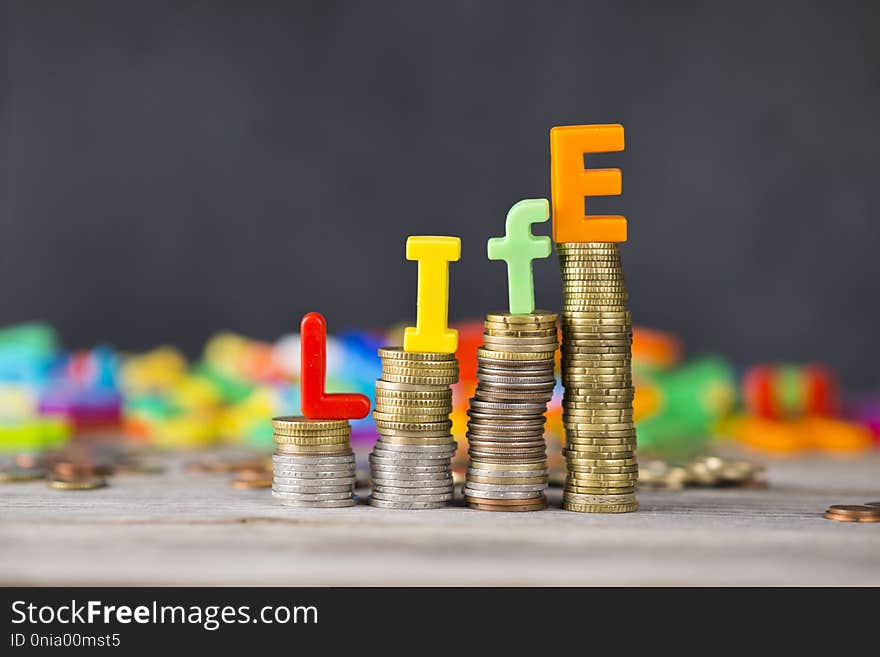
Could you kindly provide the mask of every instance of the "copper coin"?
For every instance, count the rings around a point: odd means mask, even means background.
[[[105,474],[97,471],[94,465],[86,462],[60,461],[52,465],[52,474],[54,478],[59,479],[70,480],[89,477],[98,474]]]
[[[880,508],[867,505],[830,505],[823,516],[834,520],[845,522],[880,522]]]
[[[547,508],[547,503],[545,501],[537,504],[523,505],[500,506],[492,504],[487,504],[472,502],[468,502],[468,507],[477,510],[499,512],[523,512],[543,510]]]

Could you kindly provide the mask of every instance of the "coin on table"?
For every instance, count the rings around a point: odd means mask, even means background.
[[[60,490],[90,490],[107,487],[107,479],[99,476],[93,476],[89,477],[80,477],[68,479],[51,477],[48,481],[48,487]]]
[[[46,475],[46,471],[41,468],[31,468],[15,466],[0,469],[0,483],[19,483],[44,479]]]
[[[880,522],[880,508],[868,505],[830,505],[823,516],[834,520],[845,522]]]
[[[358,502],[357,497],[335,500],[309,501],[294,499],[273,491],[272,495],[279,500],[282,506],[302,508],[341,508],[355,506]]]

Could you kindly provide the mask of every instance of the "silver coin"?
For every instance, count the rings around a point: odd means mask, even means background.
[[[539,402],[547,405],[553,397],[553,390],[535,391],[528,391],[509,389],[498,389],[480,388],[475,393],[474,398],[480,400],[489,401],[512,402]]]
[[[301,492],[285,490],[280,490],[273,485],[272,491],[274,496],[284,496],[291,499],[297,499],[307,501],[336,500],[341,499],[346,499],[352,495],[353,491],[351,487],[339,487],[344,490],[338,490],[323,492]]]
[[[533,432],[517,434],[518,433],[500,433],[496,435],[484,434],[477,434],[469,431],[466,435],[468,439],[468,445],[472,447],[475,445],[484,445],[489,448],[495,448],[501,446],[507,446],[513,449],[520,448],[537,447],[546,445],[543,434],[537,434]]]
[[[499,384],[481,381],[478,386],[475,392],[475,398],[480,400],[482,396],[494,397],[500,394],[513,394],[530,393],[535,395],[536,399],[550,393],[555,389],[556,383],[526,384]],[[543,400],[537,403],[545,403]]]
[[[546,409],[545,404],[519,403],[507,403],[485,402],[477,400],[471,400],[471,407],[480,410],[485,410],[518,411],[528,413],[543,413]]]
[[[474,422],[483,424],[504,422],[533,423],[541,422],[542,426],[546,419],[543,413],[531,413],[496,411],[490,412],[476,411],[470,408],[466,413]]]
[[[392,465],[395,463],[406,466],[437,465],[444,465],[451,459],[455,452],[451,451],[444,453],[439,453],[430,452],[426,453],[412,452],[391,452],[375,449],[370,456],[371,463],[375,459],[385,459],[379,464]]]
[[[486,491],[473,489],[466,486],[463,491],[463,494],[468,497],[484,499],[526,499],[541,498],[544,496],[543,492],[506,492]]]
[[[371,470],[371,478],[374,480],[394,480],[420,482],[425,482],[445,480],[450,480],[452,476],[451,469],[443,472],[418,473],[396,472],[388,470]]]
[[[447,468],[450,467],[450,457],[446,457],[441,459],[434,458],[430,459],[424,459],[414,458],[410,459],[388,458],[374,455],[369,456],[371,465],[377,465],[382,466],[387,469],[396,469],[399,465],[401,470],[411,467],[432,467],[440,465]]]
[[[555,390],[555,385],[551,386],[544,386],[540,388],[516,387],[512,385],[504,385],[484,384],[480,383],[474,394],[474,399],[489,401],[504,400],[508,397],[515,398],[513,401],[521,403],[531,401],[546,405]]]
[[[306,456],[277,454],[273,454],[273,462],[281,462],[301,465],[305,467],[316,465],[337,464],[346,464],[355,462],[355,458],[353,454],[340,456]]]
[[[480,383],[492,383],[506,385],[534,385],[536,386],[548,384],[556,384],[555,376],[546,375],[544,376],[534,376],[515,374],[510,374],[502,375],[486,373],[478,379]]]
[[[414,494],[421,495],[441,495],[452,494],[453,488],[453,484],[437,486],[422,486],[418,487],[408,486],[394,486],[382,483],[376,483],[374,482],[371,487],[372,494],[379,494],[380,496],[388,494],[409,496]]]
[[[351,468],[346,470],[332,471],[302,471],[295,469],[276,467],[273,471],[276,476],[281,476],[293,479],[306,480],[323,480],[354,477],[356,472],[355,468]]]
[[[336,499],[343,493],[352,494],[354,486],[352,482],[348,485],[334,486],[306,487],[289,485],[273,482],[272,490],[276,492],[304,495],[309,497],[318,496],[316,499]],[[335,497],[329,498],[323,498],[322,495],[330,495]]]
[[[415,510],[438,509],[447,506],[447,501],[435,502],[395,502],[387,500],[378,500],[371,497],[368,502],[373,507],[400,510]]]
[[[409,432],[401,431],[391,431],[383,429],[376,431],[381,439],[388,437],[392,442],[395,438],[418,439],[431,439],[435,440],[444,438],[448,438],[452,442],[453,437],[449,430],[441,431]]]
[[[371,495],[374,500],[382,500],[396,502],[442,502],[451,500],[453,496],[452,492],[440,494],[427,495],[409,494],[404,495],[391,493],[378,492],[374,490]]]
[[[310,501],[306,501],[277,496],[273,493],[274,497],[278,498],[283,506],[302,508],[339,508],[355,506],[358,502],[357,498],[344,499],[338,500]]]
[[[495,484],[476,482],[467,479],[466,490],[474,490],[490,492],[538,492],[547,489],[547,482],[530,484]]]
[[[405,466],[400,465],[390,466],[386,466],[378,462],[374,462],[371,467],[371,471],[380,473],[385,472],[401,474],[436,474],[449,472],[449,464],[428,466]]]
[[[553,366],[554,359],[549,357],[545,358],[515,360],[495,359],[489,359],[478,356],[478,369],[497,370],[515,370],[519,371],[536,370],[544,371]]]
[[[374,450],[380,450],[387,453],[400,454],[421,454],[430,457],[437,456],[454,452],[457,448],[457,444],[448,442],[438,444],[432,443],[393,443],[379,440],[375,443]]]
[[[429,478],[424,477],[416,479],[408,477],[399,477],[391,476],[386,473],[380,475],[374,472],[371,476],[371,480],[373,484],[388,486],[398,486],[408,488],[424,486],[433,486],[451,484],[453,480],[451,474],[441,475],[436,475]]]
[[[371,459],[375,458],[384,459],[410,466],[419,465],[441,465],[448,461],[455,453],[454,449],[443,453],[434,452],[400,452],[392,451],[376,448],[370,456]],[[413,461],[432,461],[428,463],[414,463]]]
[[[540,426],[535,426],[517,427],[513,428],[504,426],[503,424],[495,425],[477,424],[468,422],[466,437],[472,435],[478,438],[482,437],[497,438],[520,437],[537,439],[545,436],[545,428],[542,422]]]
[[[273,479],[275,482],[287,485],[291,485],[307,487],[352,485],[356,479],[354,474],[342,477],[326,478],[305,478],[291,477],[283,474],[275,473]]]
[[[547,405],[553,396],[553,390],[534,391],[522,390],[516,390],[508,388],[502,389],[495,389],[484,387],[476,390],[473,399],[481,401],[509,403],[524,403],[531,402],[544,404],[545,409],[542,414],[546,412]]]
[[[400,444],[384,443],[381,439],[376,443],[376,447],[390,452],[404,452],[433,453],[440,454],[455,450],[457,445],[454,441],[447,444],[434,444],[420,445]]]

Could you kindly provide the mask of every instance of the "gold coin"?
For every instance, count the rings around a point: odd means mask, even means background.
[[[376,426],[380,429],[388,429],[404,431],[436,431],[447,430],[451,428],[452,422],[449,420],[433,422],[413,422],[376,420]]]
[[[566,297],[578,298],[582,295],[588,297],[595,295],[613,294],[617,296],[627,293],[625,285],[602,285],[572,284],[564,284],[563,291]]]
[[[593,504],[589,505],[571,503],[563,501],[563,507],[565,510],[584,513],[624,513],[637,511],[639,507],[638,501],[630,504],[614,505],[597,505]]]
[[[516,345],[498,344],[485,338],[483,348],[495,353],[516,353],[529,355],[534,354],[554,353],[558,347],[558,342],[549,343],[545,343],[541,345]]]
[[[452,392],[448,386],[437,386],[432,389],[426,389],[422,386],[417,386],[410,384],[403,384],[383,381],[379,378],[376,382],[376,395],[388,398],[395,398],[403,400],[451,400]],[[391,386],[406,386],[407,389],[396,388]]]
[[[633,406],[632,397],[619,401],[580,401],[583,396],[575,395],[569,395],[564,397],[563,408],[565,411],[586,410],[606,410],[611,411],[632,410]]]
[[[338,445],[316,446],[281,444],[275,444],[275,454],[310,456],[343,456],[352,454],[350,443]]]
[[[637,460],[631,457],[622,459],[602,458],[583,458],[575,456],[571,454],[566,454],[566,459],[567,463],[582,466],[605,466],[609,467],[628,466],[637,466]]]
[[[487,333],[484,336],[484,342],[500,345],[506,345],[521,346],[525,345],[538,346],[549,346],[549,350],[554,350],[557,343],[557,337],[555,333],[548,335],[537,337],[507,337],[491,335]]]
[[[386,435],[382,435],[381,441],[385,444],[400,445],[438,445],[455,444],[450,433],[444,436],[410,437],[406,437]]]
[[[53,478],[48,480],[48,487],[61,490],[89,490],[107,487],[107,480],[103,477],[83,477],[81,478],[66,479],[60,478]]]
[[[451,398],[433,398],[403,397],[388,395],[378,389],[375,396],[377,406],[390,407],[399,407],[415,409],[425,409],[446,408],[451,405]]]
[[[470,462],[469,467],[482,470],[499,470],[520,471],[527,472],[536,470],[540,470],[546,467],[546,464],[538,463],[512,463],[508,464],[504,463],[488,462],[473,458]]]
[[[492,337],[499,338],[499,337],[506,338],[528,339],[553,337],[554,339],[558,334],[558,330],[555,326],[551,328],[529,329],[502,329],[486,326],[486,334]]]
[[[284,444],[310,446],[335,445],[344,444],[348,444],[350,440],[350,434],[346,434],[325,436],[290,436],[278,434],[274,434],[273,438],[276,444]]]
[[[477,352],[478,357],[493,360],[552,360],[555,356],[555,351],[543,352],[505,352],[493,351],[480,347]]]
[[[591,450],[582,448],[575,450],[564,448],[563,455],[574,459],[634,459],[636,451],[632,449],[613,449],[615,450],[599,449]]]
[[[389,382],[403,383],[417,385],[427,385],[438,386],[442,385],[446,386],[454,384],[459,380],[457,371],[454,376],[435,377],[423,376],[416,376],[392,374],[383,371],[382,380]]]
[[[629,421],[613,422],[606,422],[598,421],[592,422],[585,418],[577,418],[564,423],[566,427],[576,431],[591,431],[595,432],[599,431],[603,432],[614,431],[629,431],[634,429],[633,422]]]
[[[26,468],[14,466],[0,470],[0,482],[5,483],[19,483],[44,479],[46,476],[46,472],[39,468]]]
[[[401,347],[386,347],[378,348],[378,354],[380,358],[408,361],[456,361],[456,353],[407,352]]]
[[[323,433],[327,431],[338,430],[348,430],[350,427],[348,420],[316,420],[308,419],[302,416],[280,416],[272,419],[272,426],[276,433],[294,431]]]
[[[582,486],[572,485],[565,485],[565,491],[580,495],[614,495],[618,494],[625,495],[630,495],[635,493],[637,487],[633,486],[615,488]]]
[[[563,309],[563,318],[566,319],[576,317],[580,315],[600,313],[608,314],[629,312],[626,303],[621,303],[583,304],[572,303],[569,307]]]
[[[512,314],[508,312],[491,312],[486,315],[486,321],[496,323],[512,324],[512,325],[536,323],[549,323],[554,322],[558,319],[558,314],[554,312],[541,310],[536,310],[528,314]]]
[[[394,374],[406,376],[426,376],[449,377],[458,377],[458,365],[456,362],[454,367],[445,368],[439,367],[427,367],[423,368],[413,367],[399,367],[386,363],[382,363],[382,375],[390,374]]]
[[[565,488],[592,489],[596,489],[602,492],[597,494],[613,494],[617,491],[632,492],[638,480],[602,480],[575,478],[568,474],[565,483]]]

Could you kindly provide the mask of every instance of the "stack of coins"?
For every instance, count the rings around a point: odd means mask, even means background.
[[[636,455],[636,436],[633,420],[633,390],[631,376],[631,327],[625,283],[617,245],[613,243],[559,243],[558,247],[564,284],[564,303],[562,321],[562,379],[564,386],[563,415],[566,437],[567,476],[562,506],[570,511],[615,513],[635,511],[638,507],[635,492],[638,475]]]
[[[484,510],[501,511],[531,511],[545,508],[548,473],[544,435],[545,413],[555,385],[554,358],[558,345],[557,314],[545,311],[537,311],[530,314],[489,313],[485,323],[484,346],[478,350],[478,385],[468,411],[469,462],[464,493],[468,507]]]
[[[350,442],[351,427],[347,420],[313,420],[298,416],[285,416],[272,419],[276,449],[273,455],[273,470],[272,493],[283,505],[297,507],[346,507],[355,505],[358,499],[354,496],[355,476],[355,459]]]
[[[377,380],[374,417],[379,437],[370,456],[372,489],[370,502],[373,506],[397,509],[426,509],[444,507],[453,497],[453,482],[450,462],[457,448],[451,433],[452,392],[450,386],[458,381],[459,371],[455,354],[406,352],[402,348],[385,347],[378,350],[382,363],[382,377]]]

